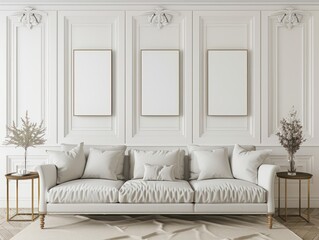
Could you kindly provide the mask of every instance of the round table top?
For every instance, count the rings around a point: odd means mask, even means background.
[[[277,177],[281,178],[290,179],[308,179],[312,178],[312,174],[307,173],[303,172],[296,172],[296,175],[288,175],[288,172],[277,172]]]
[[[39,176],[37,172],[31,172],[26,175],[12,175],[14,174],[18,174],[16,172],[10,173],[9,173],[4,176],[8,179],[21,180],[34,179],[39,178]]]

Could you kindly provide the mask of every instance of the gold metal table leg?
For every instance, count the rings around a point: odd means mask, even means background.
[[[278,178],[278,216],[280,216],[280,178]]]
[[[33,222],[34,216],[34,179],[32,179],[31,194],[31,218]]]
[[[7,178],[6,182],[7,184],[7,212],[6,217],[7,215],[7,221],[9,221],[9,209],[10,211],[9,204],[9,181]]]
[[[16,180],[16,214],[20,213],[19,212],[19,211],[18,208],[19,210],[18,205],[18,189],[19,187],[18,180]]]
[[[307,212],[308,222],[310,222],[310,179],[308,179],[308,207]]]
[[[301,216],[301,181],[299,178],[299,216]]]
[[[287,221],[287,179],[285,179],[285,221]]]
[[[38,178],[37,182],[38,180],[38,212],[39,214],[39,209],[40,195],[40,178]]]

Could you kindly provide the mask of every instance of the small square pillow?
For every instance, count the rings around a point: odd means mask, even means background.
[[[122,151],[109,151],[107,150],[105,151],[97,149],[91,148],[90,151],[89,155],[82,178],[108,179],[113,180],[117,180],[117,171],[118,165],[119,163],[120,165],[124,158],[124,152]]]
[[[233,175],[235,178],[244,180],[257,184],[257,177],[258,169],[259,167],[270,154],[273,150],[267,149],[263,150],[249,151],[237,144],[236,144],[234,148],[233,153],[231,165]]]
[[[79,145],[68,151],[57,151],[47,150],[50,159],[52,163],[56,165],[58,170],[57,183],[58,184],[68,181],[81,178],[82,175],[84,170],[86,161],[83,148],[83,143],[80,143]]]
[[[143,178],[144,174],[144,164],[159,165],[174,165],[174,177],[177,179],[184,179],[184,157],[185,153],[184,150],[176,149],[174,150],[130,150],[130,168],[131,174],[130,172],[131,177],[135,179],[139,179]]]
[[[109,151],[119,151],[123,152],[123,156],[125,154],[126,146],[124,145],[104,145],[106,146],[101,146],[93,147],[98,150],[104,151],[108,150]],[[117,179],[121,179],[121,180],[125,179],[124,174],[124,158],[120,160],[119,160],[116,171]],[[77,145],[71,144],[67,144],[63,143],[62,142],[61,147],[63,151],[67,151],[75,147]],[[91,147],[87,146],[84,146],[84,151],[86,158],[87,160],[89,155]]]
[[[159,165],[155,165],[145,164],[144,167],[145,168],[143,180],[158,181],[173,181],[175,180],[174,173],[174,166],[172,165],[165,165],[163,166]]]
[[[210,179],[215,178],[233,178],[231,171],[229,162],[228,157],[228,153],[227,149],[222,148],[224,149],[217,149],[210,151],[194,151],[193,153],[194,157],[197,161],[198,166],[200,171],[199,175],[198,180]]]

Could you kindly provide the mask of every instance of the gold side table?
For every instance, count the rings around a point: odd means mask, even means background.
[[[40,184],[39,180],[39,176],[37,172],[30,172],[29,174],[21,176],[17,175],[13,175],[16,173],[9,173],[5,175],[7,184],[7,221],[34,221],[39,215],[39,213],[35,213],[34,210],[34,180],[37,179],[38,181],[38,204],[39,202]],[[23,181],[21,180],[31,180],[31,213],[19,213],[18,197],[19,189],[19,181]],[[11,180],[15,180],[16,182],[16,213],[12,216],[10,218],[9,209],[10,211],[9,202],[9,181]],[[21,215],[31,215],[31,219],[14,219],[15,217]]]
[[[305,221],[310,222],[310,179],[312,178],[312,174],[301,172],[297,172],[296,175],[292,176],[293,175],[288,175],[288,172],[279,172],[277,173],[278,181],[278,215],[282,220],[287,221],[287,216],[298,216],[305,220]],[[287,215],[287,180],[299,180],[299,214],[297,215]],[[308,200],[307,213],[307,220],[301,213],[301,180],[308,180],[308,197],[307,202]],[[285,180],[285,213],[284,218],[280,213],[280,180],[281,178]]]

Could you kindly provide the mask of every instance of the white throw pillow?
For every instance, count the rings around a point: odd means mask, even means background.
[[[69,151],[56,151],[48,150],[49,158],[50,159],[52,163],[56,165],[58,170],[57,179],[57,183],[59,184],[68,181],[81,178],[82,175],[85,167],[86,161],[83,148],[83,143],[80,143],[79,145]]]
[[[208,151],[194,151],[193,153],[194,157],[197,161],[200,172],[198,179],[199,180],[209,179],[216,178],[233,178],[231,171],[229,162],[228,157],[228,153],[227,149],[214,149],[216,150]]]
[[[222,147],[206,146],[202,146],[193,145],[189,146],[188,145],[189,157],[189,167],[190,175],[189,179],[192,180],[198,179],[200,172],[199,166],[198,165],[198,161],[194,155],[194,151],[214,151],[218,149],[225,149]]]
[[[82,177],[83,178],[91,178],[104,179],[117,180],[117,173],[118,165],[123,161],[124,157],[124,152],[122,151],[109,151],[107,150],[105,151],[97,149],[92,148],[91,147],[89,156],[86,164],[84,173]]]
[[[263,150],[249,151],[237,144],[236,144],[233,151],[232,161],[231,164],[233,176],[238,179],[240,179],[248,181],[257,184],[257,177],[258,169],[259,167],[270,154],[273,151],[269,149]]]
[[[148,180],[155,181],[159,180],[160,181],[173,181],[175,180],[174,173],[174,166],[172,165],[165,165],[163,166],[159,165],[155,165],[145,164],[144,166],[145,170],[143,180]]]
[[[109,151],[120,151],[124,153],[122,154],[125,154],[126,146],[124,145],[108,145],[104,146],[99,146],[93,147],[98,150],[104,151],[108,150]],[[119,159],[119,160],[116,172],[117,178],[118,179],[122,180],[125,179],[124,174],[124,156],[123,159]],[[61,147],[63,151],[67,151],[75,147],[77,145],[73,144],[67,144],[63,143],[62,142]],[[84,152],[86,156],[87,160],[89,155],[91,147],[87,146],[84,146]]]
[[[184,157],[185,153],[184,150],[177,149],[175,150],[156,150],[152,151],[148,150],[149,151],[139,150],[130,150],[130,162],[131,174],[132,178],[137,179],[143,178],[144,174],[144,164],[159,165],[174,165],[174,175],[176,179],[183,179],[184,175]]]

